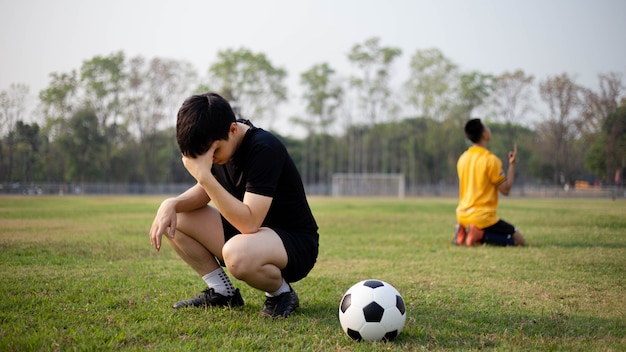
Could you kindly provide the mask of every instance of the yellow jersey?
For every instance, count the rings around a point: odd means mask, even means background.
[[[506,180],[506,175],[503,169],[501,160],[486,148],[474,145],[469,148],[459,157],[457,164],[457,169],[459,180],[459,202],[456,212],[458,222],[464,226],[473,224],[481,229],[495,224],[499,219],[496,214],[498,203],[498,186]]]

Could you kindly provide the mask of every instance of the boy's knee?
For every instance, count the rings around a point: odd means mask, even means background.
[[[244,280],[247,274],[250,270],[250,263],[249,256],[243,247],[245,244],[238,240],[236,236],[226,242],[222,250],[222,254],[227,268],[228,268],[229,273],[239,280]]]

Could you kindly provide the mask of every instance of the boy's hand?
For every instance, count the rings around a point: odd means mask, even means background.
[[[158,252],[161,247],[161,240],[163,234],[173,239],[175,235],[177,216],[176,218],[175,202],[166,199],[159,208],[151,227],[149,235],[152,245]]]
[[[191,158],[183,155],[182,160],[183,164],[188,171],[199,183],[203,180],[208,176],[212,176],[211,169],[214,161],[213,158],[217,144],[216,140],[207,151],[203,154],[195,158]]]
[[[514,150],[511,152],[510,150],[508,154],[509,164],[511,165],[515,164],[517,155],[517,146],[518,145],[514,144]]]

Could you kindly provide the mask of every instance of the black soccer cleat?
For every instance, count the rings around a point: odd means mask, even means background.
[[[295,291],[292,289],[288,292],[283,293],[278,296],[274,297],[266,297],[266,300],[263,309],[260,314],[265,317],[275,318],[282,317],[286,318],[294,311],[299,307],[299,299]]]
[[[224,307],[234,307],[243,306],[244,302],[239,290],[237,288],[233,296],[225,296],[215,292],[213,288],[207,288],[197,297],[187,300],[176,302],[173,306],[175,309],[187,307],[207,307],[211,306]]]

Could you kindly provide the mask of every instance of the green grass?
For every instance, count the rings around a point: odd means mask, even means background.
[[[606,200],[502,199],[499,215],[518,226],[530,244],[523,248],[478,247],[463,248],[450,245],[456,203],[455,199],[347,199],[311,198],[311,204],[320,226],[321,244],[317,265],[307,278],[294,284],[301,301],[301,309],[288,319],[270,320],[258,316],[264,300],[262,294],[237,281],[247,304],[241,308],[172,310],[171,303],[197,294],[205,285],[166,245],[159,254],[152,249],[147,234],[155,212],[163,197],[0,197],[0,351],[135,350],[214,350],[321,351],[430,350],[626,351],[626,311],[624,300],[626,279],[626,202]],[[358,343],[349,339],[340,328],[337,311],[340,298],[351,285],[366,278],[377,278],[393,284],[405,298],[408,314],[404,331],[391,343]]]

